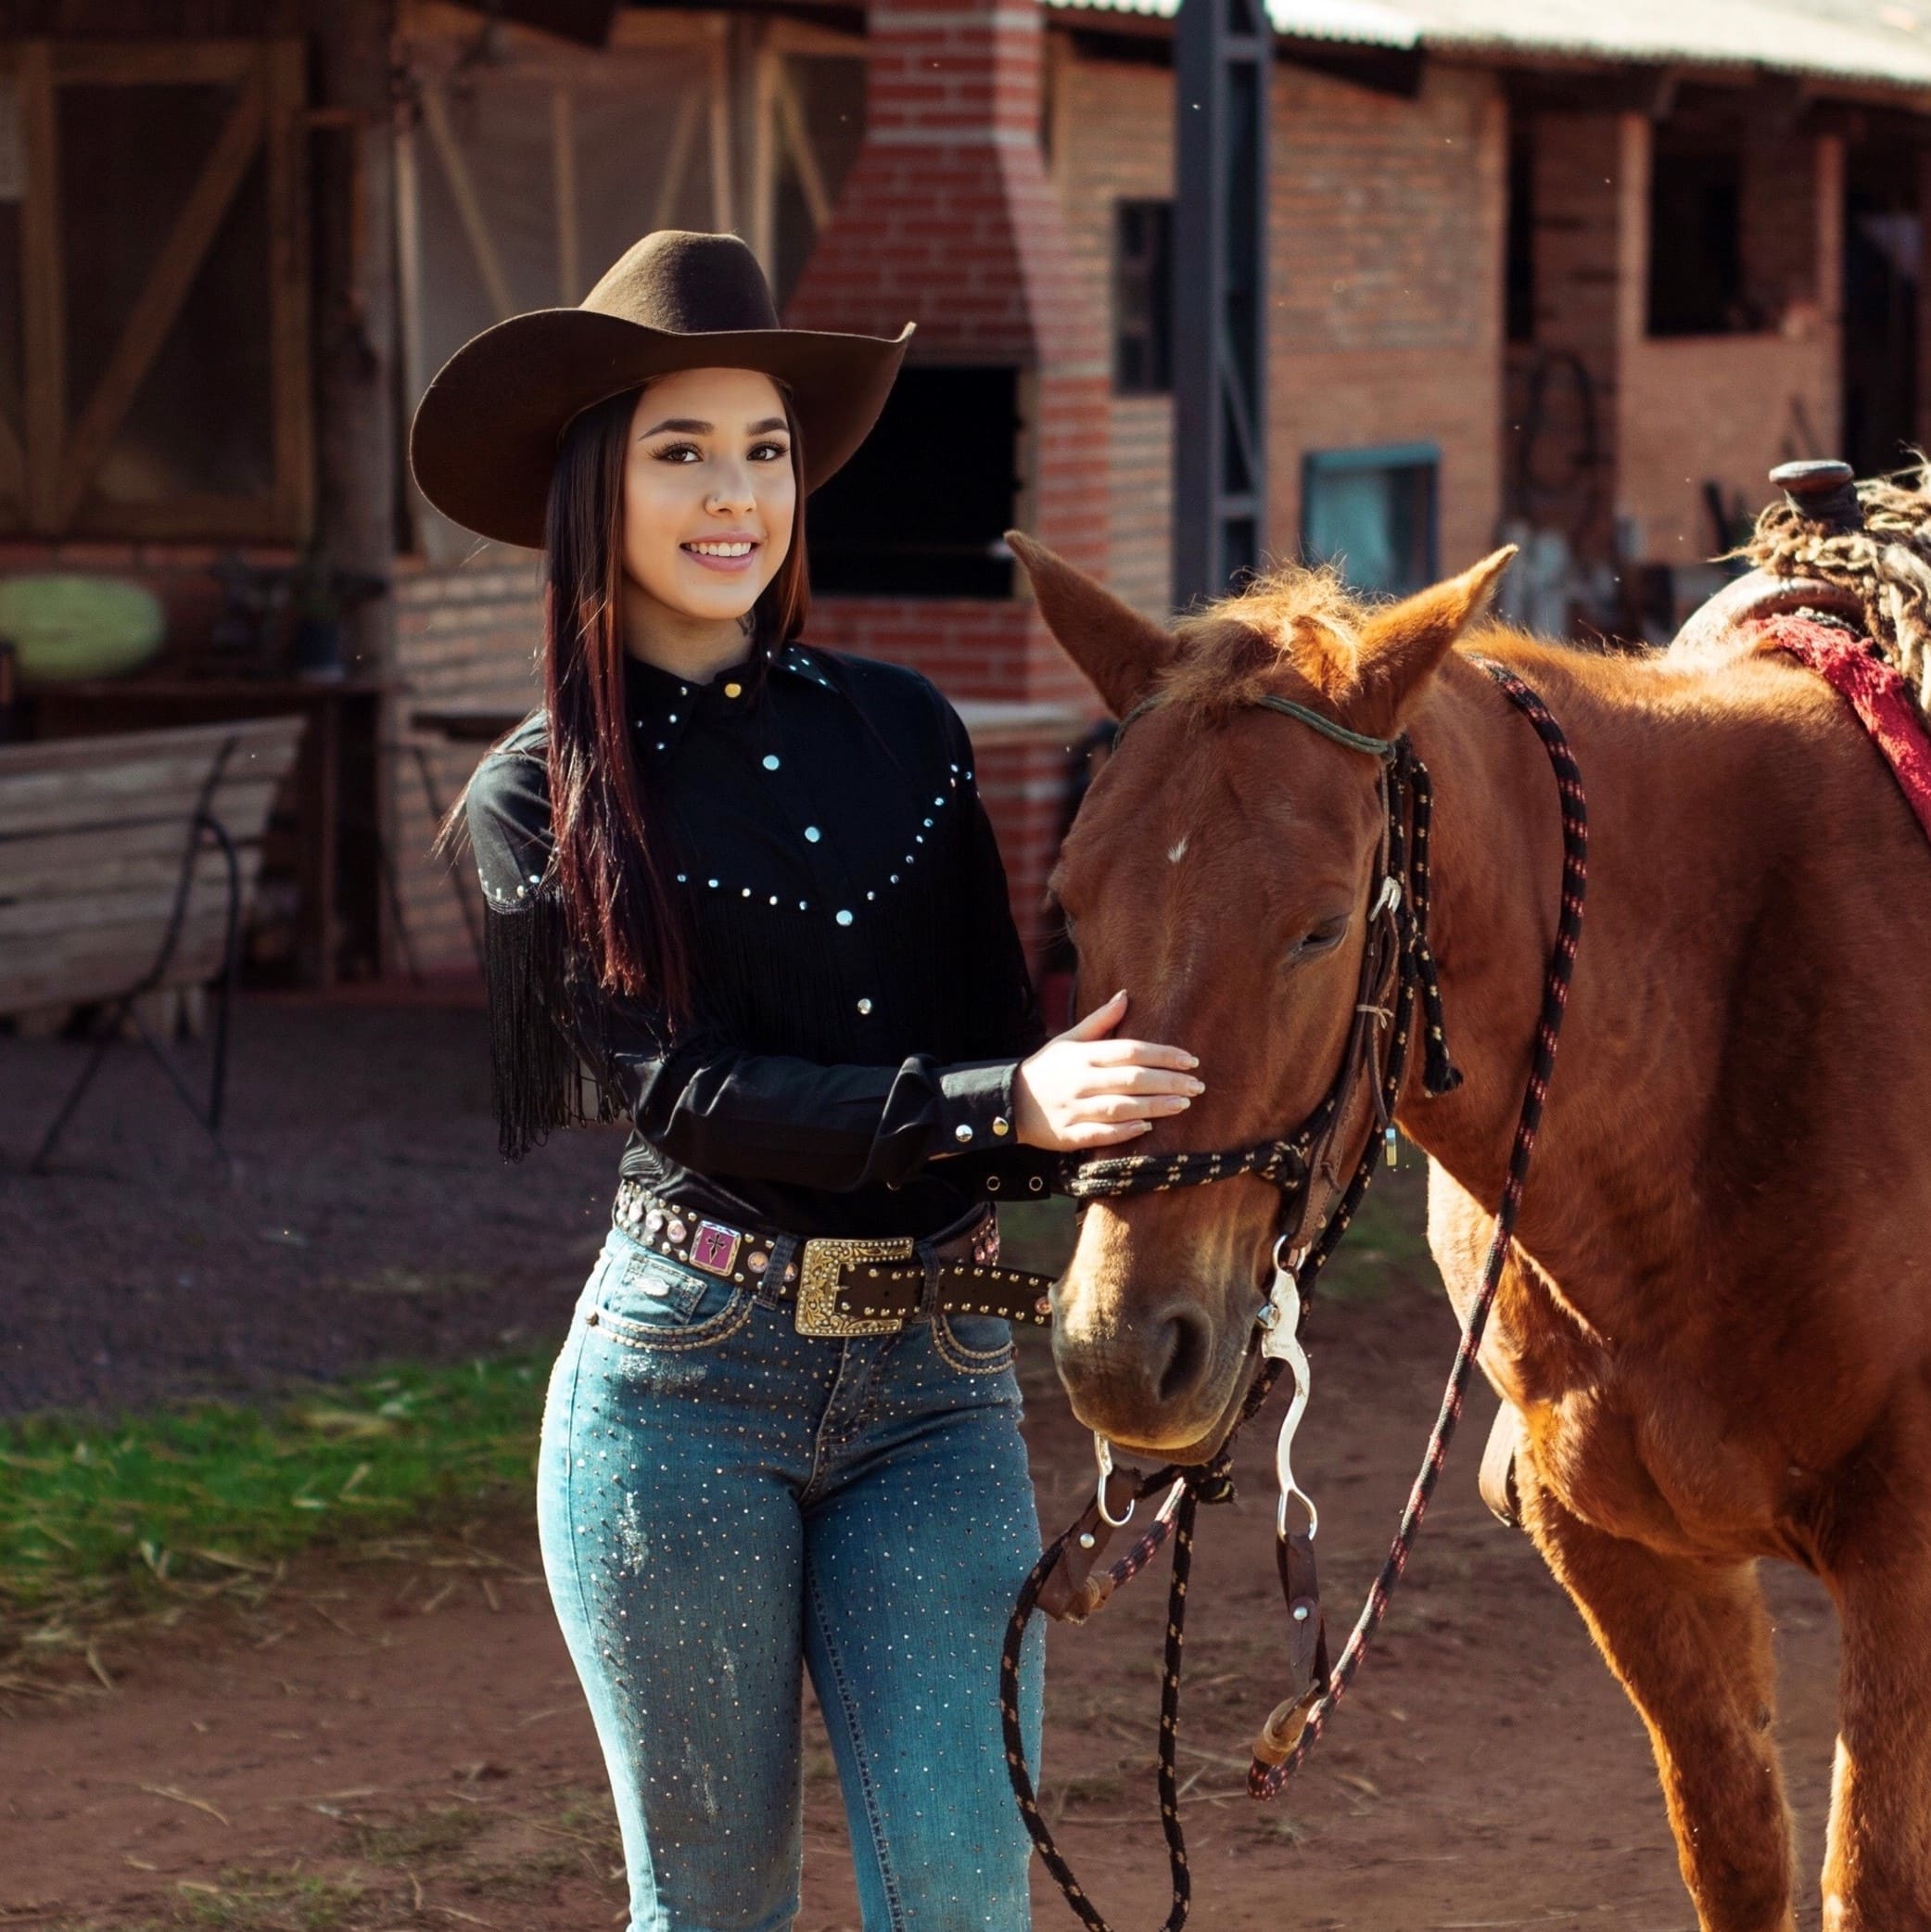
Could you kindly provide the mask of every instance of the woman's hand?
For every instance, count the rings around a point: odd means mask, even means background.
[[[1149,1130],[1154,1120],[1184,1110],[1204,1084],[1187,1070],[1198,1065],[1198,1057],[1176,1046],[1107,1036],[1125,1013],[1126,995],[1122,990],[1022,1062],[1013,1079],[1016,1136],[1022,1143],[1066,1152],[1127,1141]]]

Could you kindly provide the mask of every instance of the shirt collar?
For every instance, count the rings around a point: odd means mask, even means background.
[[[756,656],[718,671],[709,680],[692,681],[631,655],[625,654],[626,693],[633,728],[645,747],[669,755],[697,715],[720,722],[746,714],[756,699]],[[825,663],[820,655],[793,642],[770,654],[767,680],[782,676],[786,681],[807,680],[831,688]]]

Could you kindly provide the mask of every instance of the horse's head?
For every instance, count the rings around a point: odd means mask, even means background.
[[[1123,1033],[1182,1045],[1199,1056],[1204,1093],[1129,1145],[1132,1152],[1233,1149],[1289,1132],[1315,1109],[1333,1083],[1354,1020],[1368,908],[1385,823],[1378,760],[1254,703],[1264,693],[1289,699],[1372,738],[1393,737],[1426,680],[1484,603],[1510,552],[1391,607],[1360,605],[1328,574],[1283,568],[1168,630],[1137,615],[1065,561],[1017,533],[1009,533],[1052,631],[1118,716],[1154,694],[1090,788],[1049,881],[1077,947],[1080,1010],[1124,986],[1130,996]],[[1216,1447],[1244,1394],[1256,1313],[1265,1299],[1281,1197],[1270,1182],[1250,1176],[1092,1201],[1084,1212],[1074,1255],[1055,1293],[1054,1351],[1060,1373],[1081,1421],[1124,1445],[1179,1458]],[[1342,1167],[1370,1125],[1366,1090],[1342,1125]]]

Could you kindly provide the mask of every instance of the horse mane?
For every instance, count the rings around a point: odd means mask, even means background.
[[[1363,633],[1394,600],[1351,591],[1334,566],[1286,563],[1263,571],[1241,589],[1205,604],[1173,624],[1179,651],[1155,680],[1158,695],[1204,723],[1225,718],[1267,693],[1322,699],[1340,713],[1361,691],[1360,664]],[[1578,673],[1622,684],[1668,662],[1664,647],[1619,640],[1554,638],[1529,632],[1491,615],[1479,619],[1461,642],[1524,667],[1564,675]]]

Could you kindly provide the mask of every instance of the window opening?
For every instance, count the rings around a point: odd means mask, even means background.
[[[1113,289],[1114,347],[1114,390],[1121,394],[1162,394],[1172,390],[1172,202],[1168,200],[1123,200],[1116,202]]]
[[[1337,565],[1352,589],[1400,596],[1423,588],[1436,577],[1438,449],[1430,442],[1309,453],[1303,461],[1302,548],[1309,563]]]

